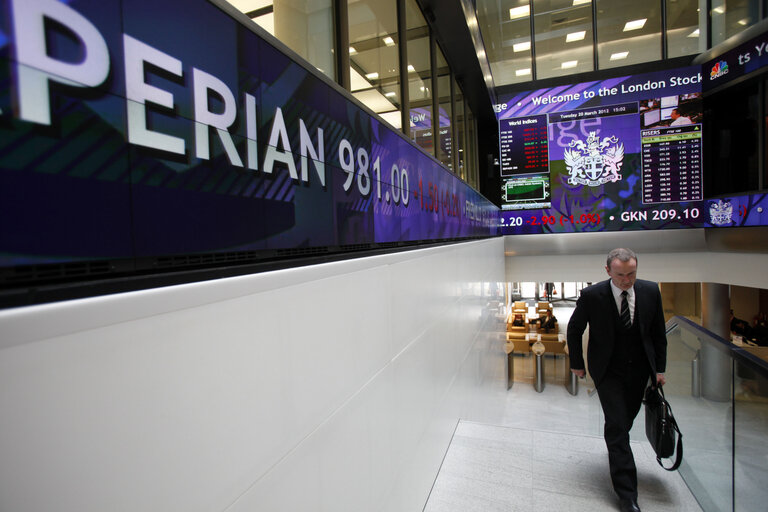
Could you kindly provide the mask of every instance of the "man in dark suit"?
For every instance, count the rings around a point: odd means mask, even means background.
[[[556,327],[557,319],[553,314],[551,309],[548,309],[544,315],[540,316],[538,320],[539,324],[541,330],[547,333],[555,329]]]
[[[641,406],[644,390],[649,378],[661,385],[665,384],[666,348],[667,344],[661,296],[657,283],[636,279],[637,257],[630,249],[615,249],[608,254],[606,269],[610,279],[583,289],[567,328],[567,341],[569,350],[571,371],[579,377],[586,375],[582,346],[582,335],[589,324],[587,359],[590,373],[596,387],[605,418],[604,436],[608,451],[612,483],[619,498],[622,511],[640,511],[637,502],[637,479],[636,468],[630,445],[629,431]]]

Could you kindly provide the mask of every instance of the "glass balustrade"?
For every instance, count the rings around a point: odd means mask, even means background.
[[[768,501],[768,390],[768,347],[737,346],[685,318],[675,316],[667,322],[668,356],[666,394],[684,437],[684,458],[679,472],[704,511],[741,511],[764,510]]]

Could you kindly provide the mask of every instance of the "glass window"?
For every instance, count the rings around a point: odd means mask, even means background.
[[[402,129],[401,116],[402,100],[400,96],[400,86],[398,52],[399,44],[397,30],[396,4],[392,1],[386,2],[379,0],[348,0],[350,76],[351,91],[355,97],[397,129]]]
[[[464,125],[464,103],[463,92],[458,84],[454,79],[454,103],[455,121],[454,138],[456,150],[456,155],[457,166],[453,172],[464,180],[466,176],[464,146],[465,136]]]
[[[566,0],[533,0],[536,65],[536,79],[569,75],[594,70],[592,18],[592,1]]]
[[[700,53],[706,50],[706,33],[700,29],[701,10],[699,8],[699,0],[677,0],[673,2],[666,2],[667,22],[667,52],[669,58]],[[701,26],[706,26],[705,21]]]
[[[712,0],[711,20],[712,24],[712,45],[714,46],[724,41],[730,37],[740,32],[759,21],[759,0]]]
[[[667,57],[671,58],[700,53],[706,50],[707,40],[707,35],[705,31],[706,23],[703,19],[699,7],[699,0],[677,0],[673,2],[666,2],[667,10]],[[700,29],[699,22],[703,22]]]
[[[334,39],[333,0],[227,0],[236,8],[247,15],[256,23],[329,77],[335,79]]]
[[[428,152],[434,155],[433,138],[433,132],[431,66],[429,28],[415,0],[406,0],[407,46],[407,61],[409,92],[409,110],[411,139]]]
[[[633,0],[595,0],[597,9],[598,65],[599,69],[604,69],[645,62],[659,61],[662,57],[661,50],[661,29],[660,2],[650,2],[644,3]]]
[[[467,183],[475,189],[479,188],[477,144],[476,129],[476,121],[471,109],[468,104],[466,107],[466,142],[465,146],[466,158],[465,157],[466,165]]]
[[[439,135],[436,158],[450,169],[453,169],[452,132],[452,112],[453,112],[451,100],[451,75],[449,66],[439,46],[437,46],[436,53],[438,84],[437,95],[438,93],[439,115]]]
[[[530,8],[528,0],[477,0],[477,10],[479,25],[485,45],[486,54],[496,86],[532,80],[532,62],[530,20]]]

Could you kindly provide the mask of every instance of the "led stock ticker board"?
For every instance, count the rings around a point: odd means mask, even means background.
[[[160,257],[196,254],[276,254],[281,250],[341,249],[366,244],[410,242],[490,236],[498,233],[498,208],[384,123],[261,37],[245,18],[242,22],[226,12],[224,3],[201,0],[134,0],[127,2],[104,0],[0,0],[0,212],[0,270],[29,265],[103,260],[132,262],[131,269]]]
[[[502,220],[502,230],[504,234],[559,232],[611,231],[645,229],[748,225],[763,224],[762,213],[768,205],[764,196],[754,195],[705,200],[703,192],[702,129],[703,108],[701,67],[690,67],[608,79],[503,95],[495,108],[499,124]]]

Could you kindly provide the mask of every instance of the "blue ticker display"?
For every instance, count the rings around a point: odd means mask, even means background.
[[[137,267],[153,258],[178,255],[269,251],[493,236],[498,233],[498,208],[406,139],[240,21],[206,0],[131,1],[58,0],[1,0],[0,5],[0,165],[0,270],[42,264],[100,260],[132,260]]]

